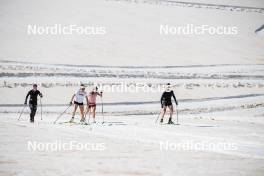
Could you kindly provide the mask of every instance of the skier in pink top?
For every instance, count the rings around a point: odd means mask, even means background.
[[[95,89],[94,89],[89,93],[88,100],[88,105],[87,109],[88,108],[86,113],[91,113],[88,115],[92,114],[94,124],[95,123],[96,123],[95,119],[96,109],[96,97],[98,96],[102,97],[103,92],[101,91],[99,94],[98,89],[96,86]]]

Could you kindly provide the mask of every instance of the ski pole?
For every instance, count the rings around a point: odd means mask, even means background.
[[[156,124],[158,120],[161,113],[159,113],[155,122]]]
[[[90,110],[89,105],[87,105],[87,109],[85,115],[84,116],[86,120],[87,113],[89,113],[88,116],[88,122],[89,124],[90,116]]]
[[[26,106],[26,104],[24,104],[24,107],[23,107],[21,112],[20,113],[18,120],[19,121],[21,116],[22,116],[23,113]]]
[[[89,109],[88,105],[89,106],[88,104],[86,110],[84,114],[84,118],[86,118],[88,111],[88,107]]]
[[[88,117],[88,123],[89,125],[90,117],[90,109],[87,110],[89,111],[88,114],[89,112]]]
[[[178,119],[178,106],[176,106],[176,113],[177,121],[176,125],[180,125]]]
[[[156,124],[160,116],[161,112],[160,110],[160,113],[159,113],[157,118],[155,122]]]
[[[59,119],[71,106],[70,104],[57,118],[53,123],[55,124]]]
[[[40,98],[40,102],[41,110],[41,121],[42,119],[42,103],[41,99],[43,98]]]
[[[104,114],[103,105],[104,107],[102,96],[101,98],[102,110],[103,121],[102,124],[104,123]]]

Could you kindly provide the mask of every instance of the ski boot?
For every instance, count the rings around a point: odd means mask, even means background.
[[[74,117],[72,117],[70,121],[69,122],[69,123],[73,123],[74,121]]]
[[[174,124],[174,123],[170,117],[168,123],[169,124]]]
[[[85,118],[81,118],[80,122],[83,123],[81,122],[85,122]]]
[[[88,123],[87,123],[85,118],[83,118],[80,120],[80,124],[83,125],[88,125]]]
[[[160,121],[160,123],[163,123],[163,117]]]

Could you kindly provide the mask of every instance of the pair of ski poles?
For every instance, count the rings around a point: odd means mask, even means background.
[[[176,125],[181,125],[179,124],[178,111],[178,106],[176,106],[176,117],[177,121]],[[159,112],[161,113],[159,113],[157,118],[155,122],[156,124],[158,120],[162,111]],[[163,110],[163,109],[162,108],[162,110]]]
[[[60,118],[63,114],[65,114],[67,110],[71,107],[71,103],[56,119],[53,123],[55,124]],[[101,96],[101,98],[102,110],[101,108],[102,112],[103,120],[102,124],[105,123],[104,120],[104,111],[103,107],[104,103],[103,105],[103,100]],[[89,112],[88,123],[89,123],[90,118],[90,114]],[[88,110],[85,114],[85,118],[86,116],[88,112]]]
[[[18,120],[19,121],[23,113],[25,108],[26,108],[27,104],[24,104],[24,105],[19,115]],[[42,103],[41,99],[43,98],[40,98],[40,102],[41,112],[41,120],[43,120],[42,115]]]

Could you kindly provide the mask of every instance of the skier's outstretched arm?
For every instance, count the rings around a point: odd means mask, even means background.
[[[172,90],[172,94],[176,104],[176,106],[178,106],[178,102],[173,91]]]
[[[164,95],[164,93],[163,93],[160,99],[161,106],[163,109],[163,103],[162,103]]]
[[[71,97],[70,105],[72,105],[73,100],[75,96],[75,94],[73,94],[72,99]]]
[[[101,97],[102,97],[103,93],[102,90],[100,93],[96,92],[97,95]]]
[[[30,95],[30,91],[29,91],[26,96],[24,104],[26,105],[27,103],[28,96]]]
[[[41,92],[40,93],[39,91],[39,95],[42,99],[43,95]]]

